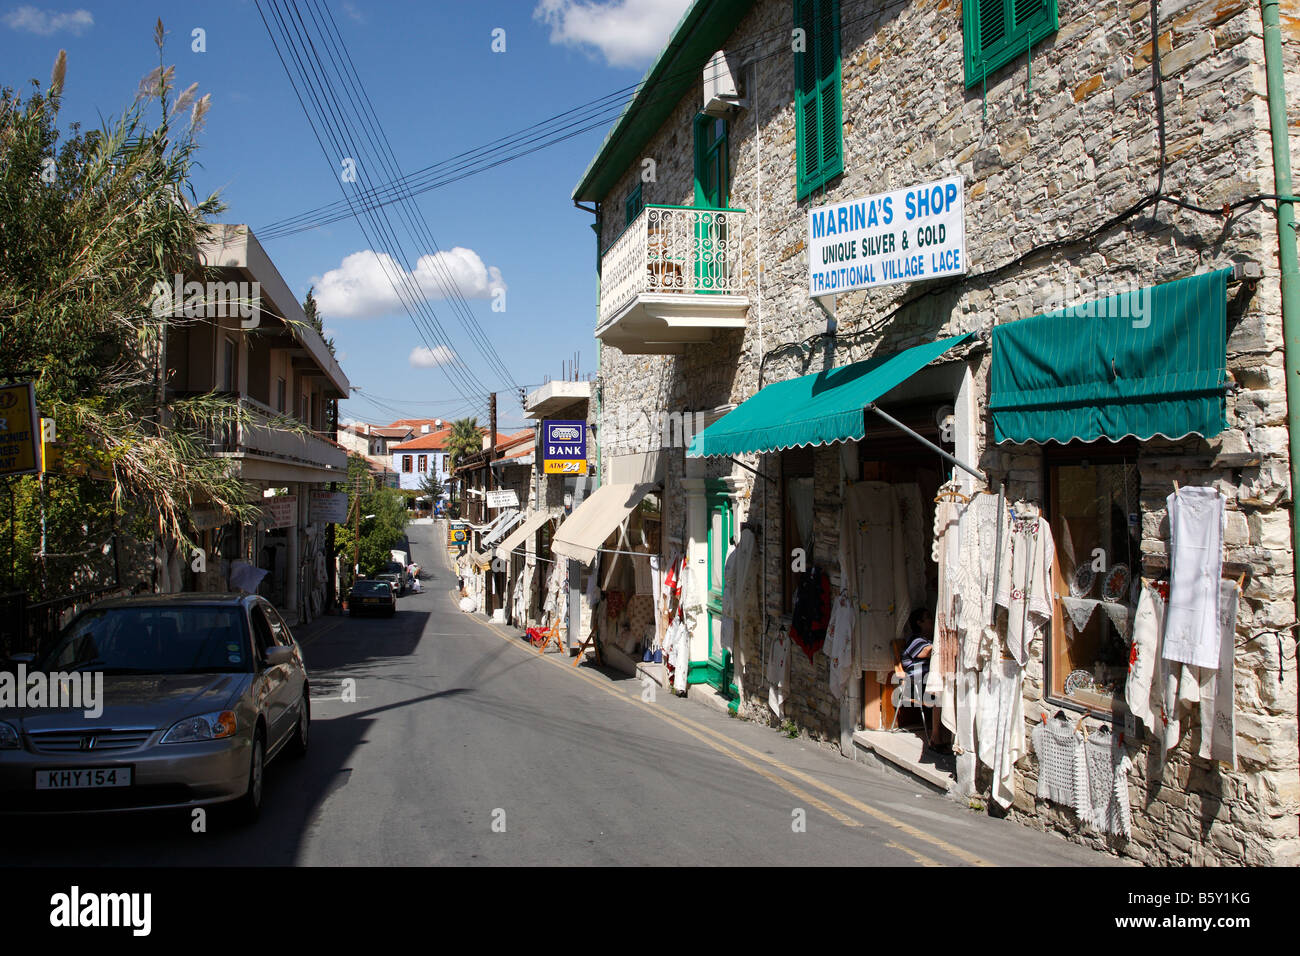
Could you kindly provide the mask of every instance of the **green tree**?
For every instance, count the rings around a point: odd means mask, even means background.
[[[160,64],[144,77],[133,103],[100,129],[82,134],[75,123],[60,131],[67,54],[60,52],[45,90],[35,80],[26,99],[9,88],[0,90],[0,377],[34,380],[40,414],[56,419],[65,472],[99,474],[107,480],[67,484],[55,495],[32,477],[16,482],[15,494],[0,496],[0,538],[7,529],[26,534],[23,552],[11,556],[29,591],[43,591],[23,562],[42,507],[49,538],[51,500],[62,496],[60,507],[97,519],[112,513],[139,520],[135,529],[171,548],[189,543],[188,510],[198,503],[221,510],[228,519],[247,522],[258,518],[260,509],[226,459],[210,454],[208,436],[239,421],[252,424],[251,413],[235,402],[213,394],[177,398],[167,392],[163,359],[169,327],[194,319],[155,314],[159,285],[178,273],[189,279],[207,279],[193,256],[222,206],[215,194],[199,198],[190,184],[199,134],[210,105],[210,95],[196,96],[197,83],[174,96],[174,67],[164,64],[162,21],[154,29]],[[72,538],[48,542],[47,551],[88,548],[87,529],[62,528]],[[277,420],[271,427],[295,427]]]
[[[371,576],[383,572],[391,558],[391,550],[399,547],[405,538],[405,531],[409,515],[404,496],[395,489],[376,485],[371,477],[368,463],[362,455],[350,454],[348,461],[349,520],[347,525],[336,525],[336,549],[343,559],[343,584],[350,587],[354,549],[363,575]],[[360,525],[359,547],[353,530]]]
[[[448,471],[454,475],[457,466],[463,458],[481,451],[482,445],[482,432],[478,427],[476,417],[466,417],[454,421],[445,446],[448,452]],[[456,483],[453,477],[452,485],[454,493]]]
[[[320,315],[317,302],[314,297],[314,286],[310,286],[308,291],[302,303],[302,307],[309,323],[321,336],[324,343],[332,356],[337,354],[334,339],[324,337],[323,317]]]

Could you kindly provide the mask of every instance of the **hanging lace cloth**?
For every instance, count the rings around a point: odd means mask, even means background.
[[[1052,617],[1052,601],[1051,574],[1054,557],[1054,545],[1048,521],[1040,517],[1037,507],[1026,502],[1018,502],[1003,519],[1006,523],[1004,531],[1004,553],[1000,568],[996,604],[1007,609],[1007,649],[1019,664],[1025,665],[1029,647]]]
[[[959,634],[955,609],[955,587],[961,556],[960,516],[965,506],[965,502],[943,494],[942,489],[935,507],[932,556],[938,567],[938,599],[936,604],[934,641],[935,649],[931,672],[945,679],[955,674],[959,649]]]
[[[1087,793],[1086,779],[1086,763],[1083,748],[1084,740],[1068,719],[1054,717],[1034,728],[1033,735],[1034,750],[1038,757],[1039,769],[1037,797],[1078,810],[1076,799],[1079,793]]]
[[[1126,605],[1107,602],[1100,602],[1100,606],[1108,617],[1118,633],[1127,641],[1131,632],[1134,610]]]
[[[1067,612],[1068,620],[1072,625],[1075,633],[1081,633],[1086,629],[1099,603],[1096,599],[1088,598],[1078,598],[1070,596],[1062,595],[1058,598]]]
[[[1131,814],[1128,792],[1128,774],[1131,764],[1130,758],[1114,745],[1111,733],[1100,732],[1088,736],[1084,744],[1087,770],[1089,805],[1081,816],[1093,829],[1109,834],[1122,836],[1126,839],[1131,838]]]

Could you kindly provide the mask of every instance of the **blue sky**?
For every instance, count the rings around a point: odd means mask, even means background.
[[[683,12],[689,0],[503,0],[396,2],[322,0],[328,4],[403,171],[409,173],[637,82]],[[45,83],[59,48],[69,53],[62,122],[95,128],[129,104],[142,77],[158,63],[151,33],[159,16],[169,34],[165,60],[175,65],[178,91],[194,83],[212,97],[194,184],[200,193],[218,189],[229,208],[221,219],[258,228],[341,198],[338,164],[323,156],[252,0],[201,3],[136,0],[47,4],[0,1],[0,85],[23,88],[32,77]],[[473,313],[518,384],[531,388],[561,373],[561,362],[580,350],[583,370],[595,370],[595,273],[592,216],[574,208],[569,194],[609,128],[606,122],[595,130],[472,177],[415,198]],[[382,277],[381,268],[355,220],[345,220],[265,244],[289,285],[301,296],[313,282],[348,377],[381,407],[357,398],[343,403],[341,415],[372,421],[402,417],[486,415],[486,392],[497,388],[502,429],[524,424],[516,396],[491,371],[434,282],[423,283],[449,339],[430,353]],[[482,391],[468,402],[435,363],[447,356],[446,345],[463,359]],[[491,295],[504,287],[506,311],[493,312]],[[413,259],[433,252],[402,237]],[[192,51],[195,28],[204,30],[205,52]],[[491,50],[496,29],[504,30],[505,53]]]

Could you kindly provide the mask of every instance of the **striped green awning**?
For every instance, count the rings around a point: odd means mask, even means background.
[[[883,356],[769,385],[694,437],[686,454],[690,457],[727,456],[861,439],[865,436],[864,408],[907,379],[937,357],[976,334],[971,332],[918,346],[900,353]]]
[[[1209,438],[1226,429],[1226,286],[1231,270],[1226,268],[993,327],[990,407],[996,442],[1033,442],[1162,437],[1177,438],[1193,433]]]

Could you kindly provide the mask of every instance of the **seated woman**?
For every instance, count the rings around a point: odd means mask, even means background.
[[[934,647],[930,637],[934,630],[933,616],[923,607],[914,610],[910,616],[903,640],[903,650],[900,656],[905,681],[903,698],[920,702],[924,700],[924,689]],[[929,745],[935,749],[941,749],[940,736],[942,728],[939,718],[939,706],[931,706]]]

